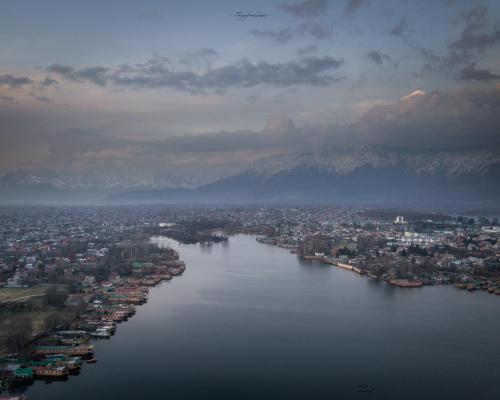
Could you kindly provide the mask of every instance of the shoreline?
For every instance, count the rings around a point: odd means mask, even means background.
[[[170,248],[171,253],[167,259],[157,261],[147,272],[135,271],[131,276],[115,278],[112,282],[101,282],[90,289],[91,299],[84,310],[71,321],[66,328],[61,327],[43,332],[19,350],[19,354],[11,354],[0,359],[0,367],[6,366],[0,376],[0,397],[24,396],[22,400],[27,400],[26,392],[35,380],[66,380],[79,374],[84,363],[91,364],[98,362],[94,352],[95,340],[110,339],[115,333],[119,325],[135,315],[137,307],[147,302],[150,289],[159,286],[161,282],[170,280],[183,274],[186,268],[185,263],[179,259],[178,252]]]
[[[421,278],[413,279],[399,279],[395,278],[387,279],[382,278],[351,264],[339,261],[331,257],[320,255],[298,255],[297,246],[277,243],[276,240],[263,239],[256,236],[255,240],[262,244],[270,245],[288,250],[293,254],[303,260],[316,261],[324,265],[331,265],[344,270],[353,272],[361,276],[365,275],[373,279],[384,282],[391,286],[405,289],[412,288],[420,288],[424,286],[453,286],[457,288],[471,292],[478,290],[493,294],[500,296],[500,282],[496,284],[491,283],[478,279],[479,283],[439,283],[441,284],[428,283]]]

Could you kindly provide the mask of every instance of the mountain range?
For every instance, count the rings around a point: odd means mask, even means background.
[[[500,205],[500,149],[469,148],[465,149],[426,149],[392,148],[377,146],[353,147],[339,147],[322,150],[281,154],[264,158],[242,172],[193,189],[165,189],[131,190],[107,196],[109,202],[124,203],[178,203],[183,202],[200,203],[305,203],[375,205],[440,205],[445,206]]]
[[[500,148],[434,149],[395,148],[379,146],[363,146],[358,147],[334,147],[326,149],[279,154],[262,158],[247,168],[232,175],[197,185],[178,176],[124,170],[120,173],[89,171],[80,174],[43,171],[18,171],[0,177],[1,203],[65,203],[84,204],[102,203],[111,204],[156,203],[305,203],[375,205],[500,205]]]

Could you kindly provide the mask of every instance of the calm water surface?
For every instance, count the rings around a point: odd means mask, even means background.
[[[470,293],[450,287],[429,287],[404,291],[334,267],[302,262],[284,249],[257,243],[252,236],[232,237],[228,244],[205,247],[198,245],[174,245],[187,265],[184,275],[151,290],[148,303],[140,307],[132,319],[120,325],[114,338],[96,343],[97,365],[85,365],[80,376],[49,384],[38,382],[27,391],[31,400],[183,399],[344,399],[500,399],[500,298],[481,292]],[[356,393],[355,384],[369,384],[375,390],[370,393]],[[173,244],[169,239],[157,238],[158,243]]]

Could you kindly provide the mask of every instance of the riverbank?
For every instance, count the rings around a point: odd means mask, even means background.
[[[311,397],[311,386],[317,398],[359,398],[368,396],[378,400],[452,398],[458,400],[467,400],[481,393],[485,399],[496,399],[495,373],[500,366],[500,355],[497,344],[500,321],[496,318],[497,304],[490,297],[473,295],[446,285],[438,290],[426,286],[418,290],[398,290],[373,279],[361,279],[354,273],[303,260],[278,247],[260,245],[252,235],[230,236],[228,243],[210,246],[178,244],[166,238],[155,238],[155,242],[175,249],[188,267],[180,279],[165,282],[150,290],[147,303],[137,307],[137,314],[120,325],[112,339],[93,342],[98,360],[96,364],[83,366],[83,372],[77,377],[48,385],[38,380],[28,390],[29,400],[88,400],[89,395],[95,400],[168,398],[172,400],[284,398],[298,400]],[[356,386],[365,383],[374,389],[372,393],[358,393]],[[474,381],[460,379],[459,376],[475,376]],[[410,358],[412,363],[401,364]]]
[[[420,288],[424,286],[429,286],[436,285],[436,283],[419,277],[405,278],[398,278],[387,276],[378,276],[358,266],[337,258],[326,256],[322,254],[298,255],[298,250],[297,246],[286,244],[282,244],[274,239],[256,236],[256,241],[260,243],[274,246],[289,250],[291,254],[294,254],[306,261],[315,261],[327,265],[331,265],[344,270],[350,271],[362,276],[366,275],[368,277],[376,280],[385,282],[392,286],[400,288]],[[487,293],[500,296],[500,282],[481,278],[478,278],[471,282],[464,282],[453,284],[456,288],[472,292],[477,290],[481,290]],[[438,285],[451,285],[449,281],[438,282]]]
[[[71,376],[75,376],[79,374],[83,364],[93,364],[97,362],[93,341],[101,339],[109,339],[116,333],[118,325],[135,315],[137,307],[147,302],[149,290],[163,282],[180,275],[185,271],[185,263],[180,261],[177,252],[171,252],[168,260],[162,260],[143,266],[144,263],[134,262],[134,272],[128,277],[116,277],[112,280],[92,284],[86,288],[86,295],[89,299],[88,305],[67,325],[36,336],[34,340],[16,354],[11,354],[0,359],[0,390],[13,394],[23,393],[26,387],[32,384],[34,380],[66,380]]]

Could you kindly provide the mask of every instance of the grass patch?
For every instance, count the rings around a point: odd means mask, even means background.
[[[0,303],[4,302],[13,301],[20,301],[28,298],[34,296],[38,296],[42,295],[47,291],[48,287],[44,286],[37,285],[32,287],[26,288],[0,288]]]

